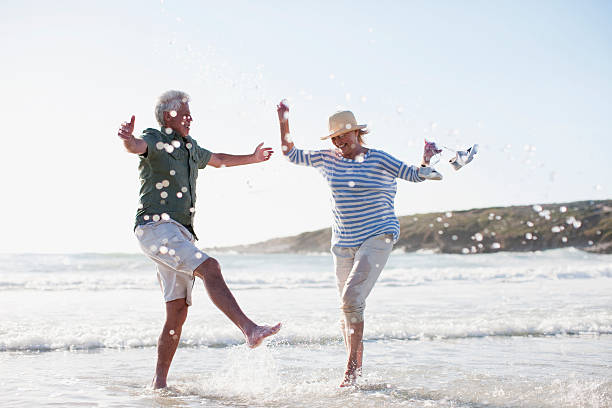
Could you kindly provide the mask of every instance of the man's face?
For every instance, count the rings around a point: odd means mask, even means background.
[[[177,133],[183,137],[189,136],[190,126],[193,119],[191,117],[188,103],[182,103],[178,110],[174,111],[164,112],[164,120],[167,127],[173,129]]]

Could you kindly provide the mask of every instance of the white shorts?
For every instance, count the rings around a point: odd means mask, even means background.
[[[193,271],[209,257],[194,245],[195,240],[192,234],[183,225],[171,219],[147,223],[136,227],[135,232],[144,253],[157,264],[157,275],[164,298],[166,302],[178,299],[184,298],[188,305],[192,305],[192,291],[195,280]]]
[[[392,250],[393,244],[393,234],[382,234],[367,239],[358,247],[347,247],[333,246],[331,250],[334,260],[337,284],[341,300],[341,309],[344,316],[342,323],[356,323],[363,322],[366,300],[384,267]]]

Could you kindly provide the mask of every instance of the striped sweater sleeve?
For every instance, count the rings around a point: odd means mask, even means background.
[[[425,180],[418,175],[418,167],[413,165],[409,165],[399,160],[385,152],[383,152],[385,159],[385,164],[388,170],[394,177],[406,180],[412,182],[421,182]]]
[[[323,162],[322,151],[309,151],[298,149],[294,147],[288,152],[286,156],[290,162],[299,165],[318,168],[323,166]]]

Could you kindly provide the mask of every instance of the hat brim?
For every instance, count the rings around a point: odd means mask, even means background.
[[[367,127],[367,125],[357,125],[347,129],[342,129],[335,132],[326,136],[320,138],[321,140],[325,140],[331,138],[356,130],[358,130],[363,129]]]

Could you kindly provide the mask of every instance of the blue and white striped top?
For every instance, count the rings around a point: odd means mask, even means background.
[[[331,189],[333,218],[332,233],[332,245],[347,247],[357,247],[370,237],[385,233],[393,233],[394,241],[398,239],[400,230],[399,223],[394,211],[394,200],[396,192],[396,177],[417,183],[425,180],[418,176],[418,167],[405,164],[384,151],[371,149],[362,157],[355,160],[347,159],[337,154],[335,150],[308,151],[292,148],[287,154],[288,159],[293,163],[317,168],[327,181]]]

